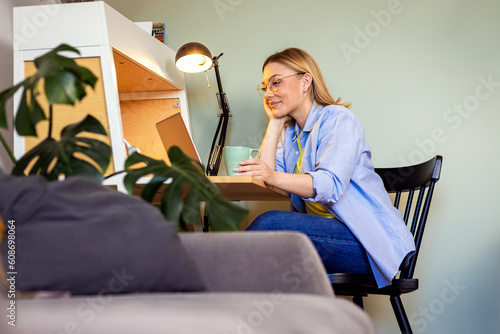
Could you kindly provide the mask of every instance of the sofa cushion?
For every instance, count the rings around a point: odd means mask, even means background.
[[[59,182],[48,182],[40,177],[29,177],[17,178],[4,175],[0,171],[0,213],[10,234],[15,236],[15,263],[12,268],[8,262],[8,246],[4,239],[1,246],[2,262],[5,272],[16,272],[16,291],[69,291],[75,294],[120,293],[139,291],[200,291],[205,289],[205,285],[194,263],[181,244],[175,224],[165,221],[160,211],[141,199],[125,195],[87,179],[76,177]]]
[[[285,293],[301,293],[314,294],[333,297],[334,293],[318,252],[309,238],[305,234],[293,231],[248,231],[243,232],[205,233],[180,233],[180,238],[188,253],[192,256],[206,283],[207,289],[212,292],[268,292],[278,289]]]
[[[375,334],[373,324],[368,315],[356,305],[350,301],[340,298],[275,291],[270,293],[167,293],[115,295],[102,298],[96,297],[85,297],[34,299],[21,299],[17,300],[19,316],[14,333],[58,333],[62,332],[102,334],[116,333],[125,334],[147,333],[182,334],[202,333],[209,334]],[[7,300],[0,295],[0,308],[8,307]],[[3,324],[7,330],[7,321],[0,321],[0,329],[1,333]]]

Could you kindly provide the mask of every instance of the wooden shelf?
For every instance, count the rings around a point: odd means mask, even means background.
[[[113,49],[113,55],[117,78],[118,92],[121,93],[138,93],[145,92],[168,91],[176,91],[181,89],[180,87],[167,80],[167,79],[157,74],[138,62],[132,59],[116,49]]]

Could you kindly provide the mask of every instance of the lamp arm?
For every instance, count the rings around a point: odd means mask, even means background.
[[[208,164],[206,170],[206,174],[209,176],[216,176],[218,172],[218,166],[217,159],[219,155],[219,151],[221,148],[220,146],[216,144],[218,141],[219,133],[222,126],[223,121],[223,117],[220,117],[219,120],[212,143],[210,152],[209,157]],[[220,143],[220,138],[219,141]]]
[[[213,58],[213,66],[215,71],[219,94],[219,106],[222,112],[219,116],[220,118],[213,140],[210,153],[207,169],[207,175],[212,176],[217,176],[220,165],[222,154],[222,150],[225,144],[227,130],[229,117],[231,117],[229,105],[228,104],[226,95],[223,91],[222,84],[220,76],[218,59],[222,56],[222,52],[219,56]]]
[[[222,83],[220,75],[219,66],[219,64],[218,59],[223,55],[222,53],[218,56],[213,58],[213,65],[216,76],[217,85],[218,85],[220,103],[220,107],[222,110],[223,114],[228,115],[230,114],[229,106],[227,102],[226,94],[223,91]]]

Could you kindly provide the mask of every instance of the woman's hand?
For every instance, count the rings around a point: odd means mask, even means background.
[[[273,118],[273,115],[271,107],[270,108],[268,101],[269,103],[269,100],[265,98],[264,98],[263,102],[264,106],[264,109],[268,117],[271,119]]]
[[[270,120],[270,123],[275,123],[280,130],[288,119],[288,115],[283,116],[281,117],[277,117],[275,113],[273,113],[272,109],[269,104],[269,100],[268,99],[264,99],[263,103],[265,111]]]
[[[263,160],[255,158],[247,159],[240,162],[240,166],[235,169],[239,176],[250,176],[254,177],[263,181],[267,184],[272,184],[272,182],[275,171],[268,166]]]
[[[272,170],[263,160],[254,158],[241,161],[240,166],[235,169],[239,176],[251,176],[264,181],[267,185],[275,187],[289,193],[295,194],[303,198],[307,198],[314,197],[316,194],[313,187],[313,180],[310,174],[291,174]]]

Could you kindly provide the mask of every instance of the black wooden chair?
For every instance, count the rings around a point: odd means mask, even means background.
[[[402,333],[412,333],[411,327],[405,312],[401,299],[401,294],[412,292],[418,289],[418,279],[413,277],[426,222],[428,216],[435,184],[440,179],[442,156],[439,155],[428,161],[417,165],[392,168],[375,168],[376,173],[380,175],[388,192],[395,194],[394,205],[397,209],[401,208],[404,220],[414,237],[416,246],[416,251],[409,264],[387,287],[378,288],[372,276],[360,274],[340,273],[329,274],[330,281],[337,295],[352,296],[354,302],[363,308],[363,297],[370,295],[368,294],[388,295]]]

